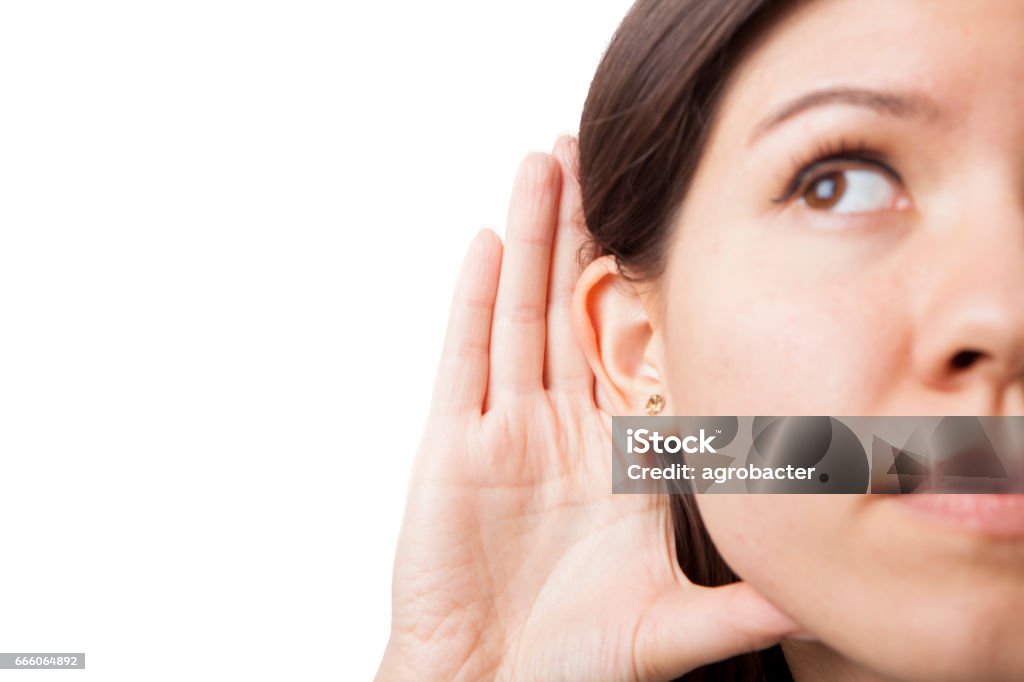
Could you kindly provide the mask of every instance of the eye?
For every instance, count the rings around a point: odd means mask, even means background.
[[[900,207],[900,193],[893,180],[881,171],[862,168],[832,170],[815,176],[809,180],[801,194],[801,199],[809,208],[837,213],[857,213],[889,210]]]

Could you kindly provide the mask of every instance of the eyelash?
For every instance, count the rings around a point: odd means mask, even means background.
[[[806,187],[817,171],[827,164],[848,163],[871,166],[885,173],[902,187],[903,183],[901,176],[884,159],[882,154],[870,148],[862,141],[856,145],[850,145],[844,138],[837,141],[823,143],[808,157],[794,160],[790,179],[776,198],[772,199],[773,203],[784,204]]]

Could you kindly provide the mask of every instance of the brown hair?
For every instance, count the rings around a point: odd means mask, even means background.
[[[618,28],[595,74],[582,115],[579,138],[579,176],[585,221],[590,237],[590,258],[612,254],[624,276],[641,279],[655,278],[663,271],[667,240],[704,149],[723,85],[746,47],[776,16],[776,11],[787,3],[764,0],[638,0]],[[724,585],[738,579],[717,551],[704,526],[692,495],[675,495],[671,500],[678,562],[693,583],[711,586]],[[792,680],[779,646],[761,652],[736,657],[692,671],[681,680]]]

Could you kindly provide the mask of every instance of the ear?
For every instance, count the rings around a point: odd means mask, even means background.
[[[582,274],[576,286],[572,303],[573,325],[582,350],[597,380],[599,406],[615,415],[641,414],[651,394],[667,395],[661,380],[661,341],[650,316],[654,298],[648,288],[622,277],[612,256],[604,256],[591,263]]]

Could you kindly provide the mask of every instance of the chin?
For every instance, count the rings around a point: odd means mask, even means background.
[[[732,499],[699,499],[704,519],[720,553],[736,572],[852,666],[872,670],[884,677],[903,680],[962,680],[972,682],[1024,680],[1024,539],[1012,526],[988,521],[988,507],[924,508],[902,496],[778,496],[738,496]],[[1009,507],[1020,503],[1008,499],[995,501]],[[792,643],[795,652],[808,645]]]
[[[859,605],[849,605],[848,620],[838,620],[828,633],[823,633],[823,640],[842,655],[887,677],[903,680],[943,680],[971,682],[1021,681],[1024,676],[1024,576],[1018,576],[1012,584],[985,571],[978,573],[965,566],[950,566],[951,580],[943,580],[936,574],[924,576],[918,585],[908,585],[903,600],[897,593],[882,601],[866,587],[860,593],[853,587],[849,596],[859,600]],[[908,583],[914,581],[913,576],[907,576]]]

